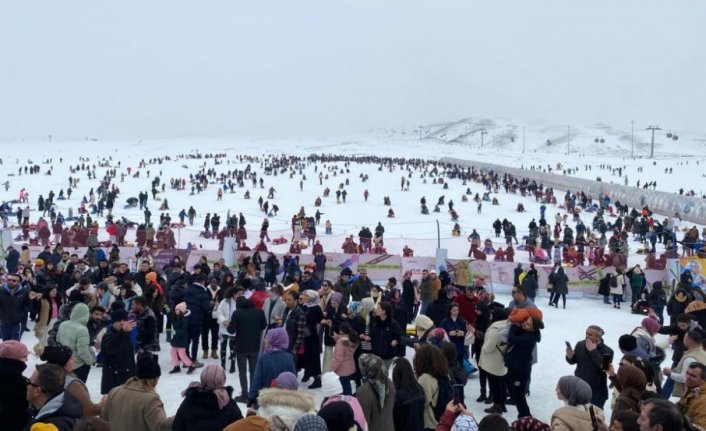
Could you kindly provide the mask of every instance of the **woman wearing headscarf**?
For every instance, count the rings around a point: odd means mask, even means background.
[[[323,329],[324,354],[323,359],[322,372],[325,373],[331,371],[331,365],[333,358],[333,352],[336,341],[333,336],[338,332],[339,328],[346,318],[346,307],[342,304],[343,296],[340,292],[333,292],[329,294],[328,304],[325,304],[324,314],[324,318],[321,322]],[[330,281],[326,280],[322,286],[330,285]]]
[[[633,365],[627,364],[623,364],[618,368],[616,383],[616,387],[620,392],[612,412],[611,421],[613,420],[617,412],[624,411],[632,411],[640,414],[640,406],[641,396],[647,385],[647,379],[643,371]]]
[[[226,376],[224,369],[219,365],[211,364],[203,368],[199,382],[192,382],[186,390],[182,392],[184,399],[177,411],[172,427],[172,431],[183,431],[196,429],[202,431],[219,431],[233,422],[242,418],[242,413],[232,397],[233,387],[225,386]]]
[[[309,389],[321,388],[321,364],[320,360],[321,352],[321,343],[318,328],[320,323],[324,318],[323,312],[320,303],[318,292],[311,290],[305,290],[300,297],[300,303],[304,312],[306,320],[306,325],[308,334],[304,337],[304,352],[300,355],[298,355],[299,367],[304,369],[304,376],[303,381],[307,381],[313,376],[314,380]]]
[[[327,425],[323,418],[315,414],[307,414],[298,419],[294,426],[293,431],[328,431]]]
[[[256,405],[257,400],[260,389],[269,387],[272,381],[278,377],[281,373],[287,371],[296,374],[293,356],[287,350],[289,343],[289,339],[285,328],[274,328],[267,333],[265,340],[265,344],[263,353],[258,359],[254,375],[248,395],[248,405]]]
[[[392,383],[387,377],[386,370],[382,359],[377,356],[370,354],[362,354],[359,361],[363,382],[362,386],[358,387],[356,392],[356,396],[363,410],[368,426],[368,431],[389,431],[394,429],[393,412],[395,396],[395,389]]]
[[[604,413],[600,408],[596,407],[591,404],[592,392],[591,387],[584,381],[578,377],[570,375],[561,377],[558,382],[556,389],[557,398],[565,403],[564,406],[554,411],[550,423],[553,431],[594,431],[595,429],[592,417],[595,417],[596,421],[595,425],[602,424],[604,420]]]

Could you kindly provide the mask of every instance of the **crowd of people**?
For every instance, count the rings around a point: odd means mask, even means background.
[[[281,279],[260,277],[266,272],[264,261],[247,256],[234,272],[220,261],[210,264],[204,259],[189,269],[177,256],[162,268],[155,268],[148,255],[141,255],[137,272],[129,272],[123,263],[101,258],[93,265],[56,247],[49,255],[34,259],[37,274],[22,265],[3,275],[6,282],[0,290],[0,381],[0,422],[6,430],[76,429],[151,430],[185,429],[218,430],[256,429],[261,430],[442,430],[560,429],[575,430],[624,429],[675,430],[706,426],[706,406],[700,393],[706,389],[706,353],[703,349],[706,308],[703,292],[694,284],[687,271],[668,298],[664,322],[652,306],[640,325],[619,337],[620,367],[613,368],[614,350],[603,342],[604,329],[592,324],[581,341],[566,346],[566,362],[576,365],[575,375],[561,377],[557,383],[557,398],[566,404],[543,422],[533,416],[528,396],[544,327],[543,314],[537,304],[537,273],[534,265],[516,270],[511,302],[501,305],[480,279],[471,280],[442,267],[424,272],[418,281],[407,272],[400,283],[393,277],[382,286],[373,282],[364,270],[343,269],[336,280],[320,280],[314,264],[301,268],[295,263],[287,264]],[[165,343],[170,344],[171,374],[200,372],[200,379],[184,389],[182,401],[174,417],[168,416],[156,388],[163,373],[158,363]],[[476,401],[489,404],[484,413],[467,410],[464,388],[474,381],[478,384]],[[89,391],[85,383],[91,373],[100,373],[100,400]],[[226,383],[226,375],[238,371],[240,393]],[[37,343],[30,348],[21,342],[27,331],[34,331]],[[310,390],[321,389],[326,399],[317,408]],[[25,369],[29,355],[37,355],[42,362],[33,370]],[[560,264],[549,279],[557,288],[562,282]],[[656,344],[655,334],[668,334],[671,346]],[[506,420],[507,405],[517,408],[517,420]],[[609,398],[613,409],[609,419],[602,411]],[[668,366],[662,366],[670,346],[673,353]],[[559,289],[549,305],[559,306]],[[311,384],[300,392],[299,380]]]

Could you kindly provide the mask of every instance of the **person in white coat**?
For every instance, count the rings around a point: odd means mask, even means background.
[[[496,413],[501,414],[506,411],[505,402],[506,398],[505,394],[504,377],[507,373],[503,351],[504,347],[503,342],[507,343],[504,335],[508,326],[507,315],[507,310],[497,308],[492,310],[491,316],[492,322],[485,333],[483,345],[481,351],[478,366],[487,373],[490,391],[494,405],[484,411],[488,413]]]
[[[610,289],[610,293],[613,299],[613,307],[619,309],[620,309],[620,303],[623,302],[623,295],[626,284],[626,278],[624,274],[624,270],[621,268],[616,268],[616,273],[611,276],[609,283]]]
[[[224,298],[219,304],[216,311],[218,326],[219,324],[220,352],[221,366],[226,370],[226,357],[228,352],[229,368],[229,373],[235,373],[235,365],[236,351],[235,334],[230,334],[227,329],[230,323],[230,319],[236,309],[236,302],[239,297],[244,295],[244,289],[240,286],[235,286],[228,289],[224,294]]]

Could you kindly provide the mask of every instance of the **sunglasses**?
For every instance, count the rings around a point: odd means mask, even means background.
[[[26,385],[42,389],[40,388],[42,387],[32,382],[29,378],[25,377],[25,381]]]

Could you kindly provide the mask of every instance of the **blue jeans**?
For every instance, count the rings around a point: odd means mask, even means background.
[[[343,395],[352,395],[352,391],[351,380],[353,379],[354,375],[350,375],[352,376],[339,376],[339,378],[342,388],[343,392],[342,390]]]
[[[668,400],[671,396],[675,383],[669,376],[665,381],[663,386],[662,389],[662,398]]]
[[[22,333],[22,325],[21,321],[16,323],[7,325],[4,324],[0,325],[0,337],[5,341],[13,340],[20,341]]]
[[[427,310],[431,302],[432,301],[421,301],[421,303],[419,313],[420,314],[426,315]]]

